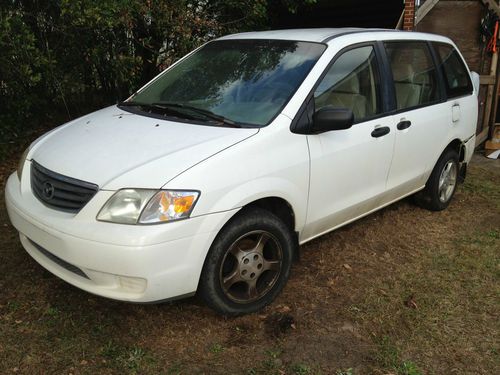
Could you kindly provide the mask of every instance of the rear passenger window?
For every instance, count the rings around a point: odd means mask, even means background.
[[[457,51],[450,45],[438,43],[434,43],[440,63],[440,68],[444,77],[446,88],[448,98],[452,98],[465,95],[472,94],[473,89],[468,70]]]
[[[439,94],[436,70],[428,47],[425,42],[415,42],[409,41],[401,42],[387,42],[385,45],[391,68],[394,81],[397,105],[398,110],[426,105],[439,101]]]
[[[365,46],[349,50],[338,57],[329,69],[314,93],[315,109],[317,111],[322,108],[328,106],[339,108],[347,108],[353,111],[355,122],[359,122],[367,119],[381,112],[381,108],[379,96],[379,83],[378,66],[373,46]]]

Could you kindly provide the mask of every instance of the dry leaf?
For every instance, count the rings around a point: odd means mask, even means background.
[[[418,305],[416,303],[413,295],[412,295],[405,301],[405,305],[410,308],[417,309],[418,307]]]

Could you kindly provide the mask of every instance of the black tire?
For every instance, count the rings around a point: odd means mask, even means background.
[[[415,195],[415,203],[421,207],[433,211],[441,211],[448,207],[452,199],[458,185],[459,171],[459,158],[458,154],[454,149],[448,148],[443,153],[437,162],[423,190],[419,192]],[[441,181],[445,168],[450,168],[448,174],[450,175],[447,187]],[[445,191],[442,190],[446,187]]]
[[[256,312],[272,302],[279,294],[288,280],[293,259],[297,244],[292,230],[277,217],[268,211],[260,208],[248,208],[239,213],[225,225],[217,236],[208,253],[202,272],[198,291],[200,295],[209,306],[223,315],[234,316]]]

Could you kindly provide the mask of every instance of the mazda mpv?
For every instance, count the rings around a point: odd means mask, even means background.
[[[417,205],[436,211],[447,208],[473,154],[477,113],[478,75],[470,72],[455,44],[445,36],[384,30],[342,29],[307,29],[254,32],[226,36],[205,44],[178,61],[124,101],[64,124],[36,140],[23,154],[17,172],[9,177],[5,191],[9,216],[26,251],[46,269],[76,287],[103,297],[132,302],[155,302],[199,294],[209,306],[226,316],[254,312],[273,301],[284,287],[300,245],[412,194]]]

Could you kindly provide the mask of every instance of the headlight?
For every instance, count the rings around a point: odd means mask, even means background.
[[[21,181],[23,167],[25,163],[27,156],[28,152],[30,151],[30,147],[26,148],[21,157],[19,161],[17,171],[17,175],[20,181]]]
[[[150,199],[155,194],[156,190],[123,189],[116,192],[106,203],[100,211],[97,217],[97,220],[126,224],[136,224],[143,209]]]
[[[97,220],[126,224],[152,224],[172,221],[181,219],[188,218],[194,207],[200,193],[197,191],[149,190],[141,189],[123,189],[115,193],[105,204],[97,216]]]

